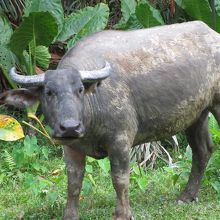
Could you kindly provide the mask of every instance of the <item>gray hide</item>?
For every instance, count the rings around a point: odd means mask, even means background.
[[[58,68],[66,68],[72,66],[78,69],[94,69],[99,68],[104,59],[111,63],[113,70],[112,76],[103,81],[101,86],[97,88],[96,93],[85,96],[85,117],[89,117],[89,138],[77,141],[75,148],[82,152],[87,152],[90,156],[101,157],[108,154],[111,162],[113,184],[116,189],[118,201],[114,219],[131,219],[127,196],[129,148],[138,144],[164,138],[185,130],[190,144],[193,149],[193,161],[192,172],[187,186],[178,199],[179,203],[192,201],[196,198],[200,182],[211,151],[212,145],[207,128],[207,115],[210,110],[220,122],[219,107],[218,109],[220,86],[220,36],[203,23],[197,21],[188,23],[125,32],[119,31],[106,31],[95,34],[81,41],[65,55]]]
[[[110,160],[112,180],[117,196],[117,203],[115,212],[113,216],[114,220],[126,220],[132,218],[128,197],[129,169],[129,149],[135,145],[171,136],[181,131],[185,131],[188,140],[193,152],[193,160],[192,169],[188,183],[184,191],[178,198],[178,202],[190,202],[196,198],[203,173],[212,151],[212,144],[207,127],[208,112],[212,112],[220,123],[220,110],[218,106],[220,102],[220,36],[203,23],[197,21],[187,23],[130,31],[102,31],[79,41],[75,47],[68,51],[60,62],[57,70],[46,73],[45,85],[56,76],[52,77],[52,73],[57,74],[65,69],[71,74],[71,68],[84,71],[101,69],[106,61],[111,64],[111,76],[101,82],[101,86],[96,86],[94,94],[88,92],[84,95],[83,108],[74,113],[68,110],[70,103],[74,103],[75,98],[62,96],[63,110],[57,105],[56,111],[62,115],[69,115],[81,112],[83,114],[82,121],[85,131],[84,136],[76,139],[69,137],[59,139],[60,143],[65,144],[65,156],[68,173],[68,199],[64,219],[78,219],[78,201],[83,177],[86,154],[98,159],[108,156]],[[70,84],[64,73],[58,82],[58,76],[56,84],[61,94]],[[42,100],[42,108],[51,122],[50,112],[55,110],[49,106],[45,106]],[[54,116],[52,125],[61,123],[62,119]]]

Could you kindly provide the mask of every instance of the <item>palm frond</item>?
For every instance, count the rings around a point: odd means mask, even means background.
[[[7,14],[9,18],[16,22],[20,21],[23,11],[23,10],[25,6],[25,0],[1,0],[0,3],[0,11],[1,11],[6,14]]]

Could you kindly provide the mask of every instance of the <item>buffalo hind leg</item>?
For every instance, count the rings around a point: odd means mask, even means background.
[[[65,146],[64,149],[65,160],[67,169],[68,183],[68,195],[66,208],[65,210],[63,219],[66,220],[77,220],[79,219],[78,214],[78,207],[80,191],[81,190],[84,173],[85,165],[85,155],[78,152],[71,148],[72,147]]]
[[[210,135],[208,129],[208,112],[206,109],[201,115],[198,120],[187,129],[186,134],[187,139],[189,144],[192,149],[192,164],[191,173],[186,187],[177,200],[179,204],[180,203],[184,202],[185,203],[193,201],[197,198],[197,195],[203,175],[208,162],[212,152],[213,147],[213,143],[210,137]]]
[[[117,198],[117,203],[115,211],[113,215],[113,220],[129,220],[133,219],[130,208],[128,195],[129,179],[129,172],[130,174],[129,163],[130,160],[129,155],[129,146],[125,146],[127,142],[126,140],[122,141],[122,140],[118,141],[114,141],[116,142],[109,148],[109,156],[111,167],[111,175],[114,188],[116,192]]]

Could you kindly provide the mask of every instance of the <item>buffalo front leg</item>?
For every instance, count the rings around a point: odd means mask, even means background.
[[[190,146],[192,149],[192,164],[191,173],[186,187],[182,193],[177,200],[179,204],[180,203],[185,202],[190,202],[196,199],[200,184],[206,167],[212,152],[213,144],[208,129],[208,111],[204,111],[201,115],[199,119],[189,128],[188,128],[186,132],[186,136]]]
[[[76,151],[70,147],[66,146],[64,148],[64,153],[67,170],[68,182],[68,195],[67,202],[64,214],[64,220],[78,220],[78,207],[80,191],[81,190],[84,173],[85,167],[85,155]]]
[[[126,144],[124,143],[120,143],[120,142],[115,145],[109,150],[109,156],[111,167],[111,175],[114,188],[116,192],[117,198],[117,205],[115,211],[113,215],[113,220],[128,220],[132,219],[132,216],[130,208],[128,196],[129,176],[130,169],[129,168],[129,148],[122,146]]]

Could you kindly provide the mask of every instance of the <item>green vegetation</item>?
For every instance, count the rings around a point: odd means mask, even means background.
[[[26,137],[24,141],[20,141],[13,143],[1,144],[0,153],[1,157],[0,162],[0,219],[61,219],[66,201],[66,191],[67,183],[64,163],[63,161],[61,148],[53,148],[42,143],[45,140],[39,140],[39,146],[35,137],[31,138]],[[186,173],[189,173],[190,161],[189,151],[186,155],[177,154],[181,158],[177,160],[183,164],[178,169],[165,166],[157,169],[144,171],[142,169],[142,176],[136,170],[131,175],[130,196],[131,204],[137,220],[142,219],[177,219],[177,214],[179,219],[218,219],[220,215],[219,200],[219,194],[210,185],[210,178],[219,179],[217,174],[219,167],[212,163],[207,172],[200,191],[199,202],[186,205],[179,205],[175,204],[175,199],[182,189],[187,179]],[[85,220],[90,219],[95,219],[100,220],[107,219],[111,219],[111,214],[114,208],[115,194],[111,182],[107,160],[101,160],[98,165],[97,161],[90,158],[86,169],[87,171],[80,200],[81,219]],[[144,178],[146,185],[142,188],[138,185],[138,181]],[[220,156],[220,152],[216,151],[213,159]],[[181,172],[180,178],[175,179],[177,172]],[[135,169],[136,164],[131,167]]]
[[[48,68],[51,57],[49,47],[57,42],[62,43],[67,49],[74,45],[79,39],[94,32],[105,29],[112,14],[112,10],[116,10],[109,1],[97,1],[96,5],[84,7],[79,7],[64,13],[67,9],[63,8],[60,0],[22,0],[18,1],[22,5],[24,13],[18,12],[12,7],[7,7],[10,1],[3,1],[5,8],[0,4],[0,11],[13,10],[10,16],[14,15],[19,22],[15,31],[9,19],[1,14],[0,19],[0,47],[0,71],[11,88],[18,87],[8,77],[8,70],[16,64],[21,70],[35,75],[38,66],[44,71]],[[27,136],[22,140],[8,143],[0,140],[0,219],[61,219],[66,201],[66,193],[67,183],[65,166],[63,160],[62,148],[51,145],[38,133],[36,138]],[[210,115],[209,124],[216,147],[215,151],[208,165],[200,191],[199,202],[183,205],[176,205],[175,200],[185,185],[187,180],[191,165],[191,149],[183,144],[178,145],[179,151],[169,151],[174,162],[169,165],[165,162],[160,160],[147,162],[155,164],[145,169],[135,163],[131,163],[130,192],[130,200],[136,219],[184,219],[219,219],[220,213],[219,199],[220,195],[220,152],[219,148],[220,130],[214,118]],[[140,28],[198,19],[203,21],[218,31],[220,26],[220,0],[215,1],[216,12],[212,6],[213,1],[203,0],[190,1],[186,0],[167,1],[127,0],[121,0],[120,17],[110,28],[126,30]],[[98,161],[88,157],[83,187],[80,200],[80,213],[83,220],[96,219],[100,220],[111,219],[111,214],[115,206],[115,193],[111,183],[109,172],[110,167],[107,159]],[[0,114],[12,115],[12,111],[1,108]],[[179,143],[185,143],[182,133],[176,137],[180,139]],[[81,5],[86,6],[88,1],[82,1]],[[80,1],[75,1],[75,5],[80,5]]]

